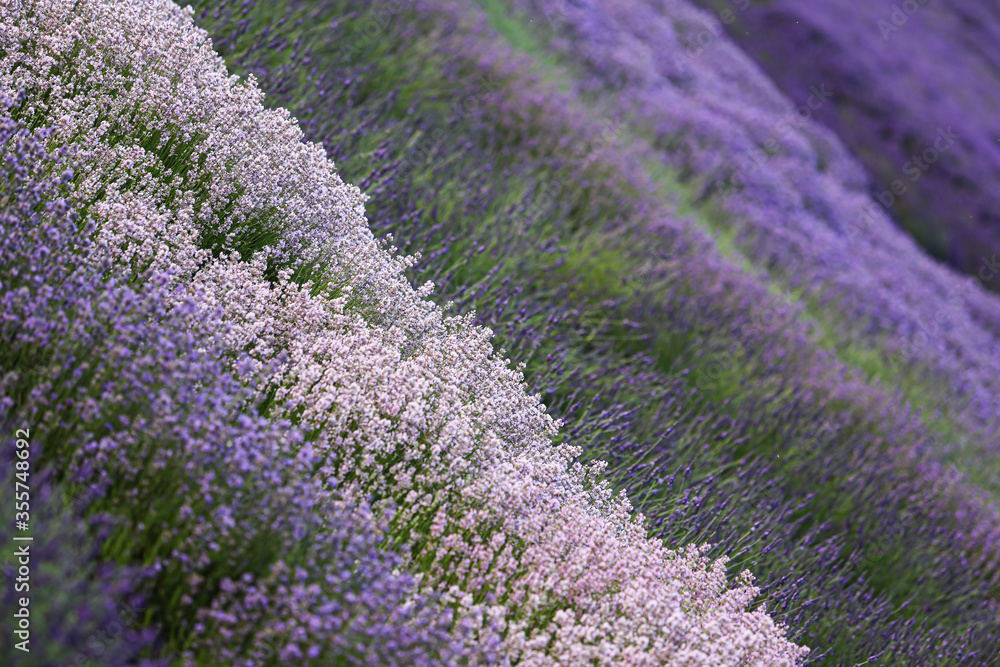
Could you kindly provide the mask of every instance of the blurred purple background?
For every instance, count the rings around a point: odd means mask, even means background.
[[[846,0],[696,0],[726,24],[728,32],[792,99],[805,99],[811,86],[824,85],[833,92],[832,103],[821,106],[814,117],[836,132],[872,174],[872,193],[886,205],[894,218],[937,258],[974,275],[1000,248],[1000,3],[995,0],[908,0],[901,2]],[[946,142],[936,140],[948,127],[958,137],[954,145],[939,152]],[[1000,289],[1000,281],[992,280],[992,289]]]

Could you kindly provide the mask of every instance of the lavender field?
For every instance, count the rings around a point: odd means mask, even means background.
[[[847,0],[819,0],[801,13],[833,34],[852,34],[853,61],[830,68],[809,32],[781,47],[780,3],[667,0],[194,0],[0,0],[0,494],[1,664],[16,666],[416,665],[929,666],[1000,665],[1000,310],[989,110],[1000,89],[988,74],[922,76],[920,59],[902,77],[938,90],[930,109],[902,86],[880,100],[902,127],[930,122],[940,159],[899,208],[879,200],[904,152],[874,124],[845,122],[871,99],[842,81],[874,72],[907,26],[884,35],[873,7],[838,25]],[[930,3],[907,21],[958,63],[983,62],[982,36],[963,40]]]

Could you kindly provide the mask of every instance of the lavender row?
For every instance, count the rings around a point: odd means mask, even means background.
[[[226,661],[238,653],[289,661],[311,651],[313,657],[351,656],[364,664],[436,664],[452,652],[451,613],[414,593],[415,579],[398,571],[402,560],[380,548],[386,519],[338,490],[335,480],[313,478],[316,457],[293,425],[247,415],[242,408],[255,395],[232,374],[248,365],[244,358],[230,369],[218,340],[193,333],[203,326],[225,330],[221,321],[207,321],[190,300],[177,309],[167,306],[179,295],[169,287],[170,273],[147,271],[135,276],[142,288],[128,288],[105,248],[89,240],[95,224],[76,214],[69,183],[74,174],[38,144],[52,137],[45,131],[29,134],[8,118],[3,121],[5,189],[10,194],[4,207],[4,424],[32,424],[36,466],[71,490],[72,510],[88,520],[76,519],[75,538],[84,541],[104,524],[103,558],[148,565],[134,575],[104,573],[95,592],[110,602],[126,594],[143,601],[143,618],[132,618],[129,633],[141,632],[141,624],[162,629],[155,653],[176,659],[178,645],[163,642],[186,637],[187,656]],[[67,626],[65,637],[46,624],[39,629],[56,655],[106,661],[140,644],[133,638],[108,652]],[[62,603],[63,612],[85,620],[90,590],[82,587]],[[49,537],[36,562],[48,565],[54,544]],[[305,640],[326,628],[326,642]],[[83,576],[77,563],[64,576]],[[63,175],[55,182],[44,177],[47,171]],[[58,617],[45,615],[44,622],[58,624]]]
[[[75,234],[21,210],[10,227],[11,348],[29,372],[10,377],[17,418],[49,427],[43,458],[79,484],[95,487],[95,508],[124,513],[128,527],[111,538],[120,558],[154,563],[152,616],[188,661],[431,663],[619,659],[636,664],[724,663],[754,660],[790,665],[803,653],[763,611],[745,609],[757,592],[747,571],[730,583],[724,557],[709,561],[694,544],[675,551],[651,540],[623,494],[613,494],[596,465],[581,466],[574,445],[552,442],[559,426],[489,341],[491,333],[466,316],[447,317],[427,298],[434,286],[412,288],[403,274],[413,261],[374,239],[367,226],[360,191],[340,180],[318,146],[306,143],[288,112],[265,110],[254,82],[236,83],[191,21],[191,12],[170,4],[92,2],[8,6],[1,75],[17,134],[65,147],[73,167],[63,184],[85,223]],[[59,274],[48,275],[31,253],[67,254]],[[22,274],[39,289],[19,289]],[[50,249],[41,238],[64,239]],[[36,320],[48,336],[33,335]]]
[[[837,98],[829,82],[817,80],[792,101],[783,97],[750,60],[730,42],[719,17],[678,2],[591,3],[583,8],[561,0],[513,3],[531,17],[545,17],[561,37],[552,45],[586,69],[586,86],[616,90],[615,103],[658,153],[658,160],[687,174],[704,199],[724,207],[726,225],[745,254],[813,309],[827,314],[822,323],[840,343],[878,350],[882,374],[913,373],[926,385],[939,385],[928,408],[946,411],[971,435],[970,451],[954,458],[973,474],[982,459],[996,460],[996,453],[975,441],[994,441],[998,408],[1000,302],[981,285],[996,273],[994,258],[987,253],[975,264],[982,277],[963,277],[931,260],[893,221],[883,206],[868,195],[865,172],[832,133],[811,119],[819,112],[828,115]],[[937,151],[962,150],[957,119],[952,127],[927,128]]]
[[[625,198],[605,185],[579,192],[577,174],[593,175],[579,166],[607,160],[635,187],[650,186],[650,177],[635,167],[644,155],[621,151],[613,126],[599,124],[557,95],[520,89],[518,57],[490,44],[490,31],[459,3],[446,7],[423,5],[420,16],[387,8],[367,14],[311,5],[303,25],[323,25],[331,14],[351,17],[306,50],[280,29],[248,48],[225,24],[226,9],[200,17],[222,23],[212,28],[224,53],[236,46],[237,62],[302,110],[306,125],[375,197],[373,222],[420,247],[435,246],[416,275],[433,278],[461,303],[476,306],[482,320],[500,331],[504,347],[529,362],[529,379],[559,416],[587,422],[588,450],[607,454],[626,470],[662,427],[684,431],[671,422],[624,416],[641,414],[642,397],[615,393],[636,383],[628,362],[605,350],[595,356],[581,356],[577,331],[621,340],[623,332],[593,331],[583,290],[538,291],[539,276],[521,255],[543,258],[543,266],[556,271],[574,258],[567,226],[550,227],[572,210],[571,226],[601,221],[610,210],[645,221],[683,248],[660,272],[682,274],[671,301],[651,291],[652,307],[628,314],[647,325],[628,334],[652,343],[657,321],[710,342],[713,331],[735,336],[747,350],[771,355],[766,378],[775,386],[736,418],[747,435],[732,438],[748,449],[772,441],[805,441],[809,466],[788,470],[746,462],[740,465],[759,471],[768,492],[747,490],[753,512],[718,529],[711,525],[712,505],[694,504],[684,520],[669,521],[672,495],[664,493],[662,480],[693,465],[677,463],[692,455],[722,487],[731,479],[718,471],[734,466],[718,453],[688,445],[686,453],[670,454],[673,439],[657,450],[663,466],[643,465],[631,473],[627,488],[662,487],[641,504],[667,536],[710,535],[739,555],[740,523],[773,526],[774,543],[789,545],[783,560],[774,555],[786,548],[769,546],[756,566],[799,571],[815,582],[817,600],[799,608],[793,577],[775,576],[774,597],[800,628],[811,624],[821,643],[838,646],[819,655],[863,654],[842,628],[869,627],[866,635],[896,634],[891,652],[920,661],[950,642],[952,660],[966,660],[993,645],[970,630],[948,629],[949,616],[982,628],[991,622],[977,607],[989,598],[991,565],[970,579],[964,557],[990,543],[989,531],[977,537],[956,529],[950,492],[930,494],[940,473],[923,482],[887,463],[886,448],[926,462],[918,464],[933,472],[933,441],[899,403],[851,378],[838,363],[813,349],[793,320],[797,309],[769,302],[765,293],[713,256],[711,242],[653,198]],[[940,573],[957,594],[950,612],[940,590],[922,590],[934,621],[892,621],[913,588],[911,579],[886,594],[887,578],[878,575],[874,592],[868,572],[888,566],[892,572],[926,572],[927,551],[946,554]],[[403,122],[392,112],[399,107],[397,90],[417,87],[394,59],[406,60],[398,45],[417,43],[429,33],[420,65],[432,71],[427,103],[408,97]],[[838,516],[837,523],[805,539],[802,545],[834,542],[821,552],[819,571],[833,575],[828,580],[794,559],[800,522],[823,526],[822,516]],[[835,489],[846,464],[863,469],[838,493],[853,499],[852,519],[806,495],[809,483]],[[733,365],[728,355],[710,361],[696,379],[703,387]],[[365,48],[390,52],[385,74],[365,59]],[[729,442],[732,425],[713,432],[690,427],[697,437]],[[791,393],[800,406],[764,419]],[[789,471],[798,482],[789,489],[800,500],[781,500]],[[924,494],[917,520],[903,508]],[[994,518],[968,505],[987,531]],[[705,400],[674,388],[684,405]],[[559,384],[567,378],[569,387],[601,387],[602,397]],[[383,98],[375,95],[379,76],[388,78]],[[298,56],[274,65],[282,48]],[[553,274],[587,284],[586,277],[566,272]],[[545,172],[560,161],[570,163],[565,172]],[[454,183],[447,196],[436,196],[443,183]],[[914,558],[898,562],[894,554],[909,550]],[[834,458],[812,458],[837,446]],[[458,198],[450,214],[441,212],[451,198]],[[364,123],[369,132],[356,134],[348,129]],[[876,637],[864,659],[879,651]],[[461,284],[470,278],[478,282],[473,290]],[[509,194],[496,186],[497,181],[510,184]],[[574,374],[575,365],[596,365]],[[827,404],[812,396],[831,394]],[[335,61],[337,70],[321,69]]]

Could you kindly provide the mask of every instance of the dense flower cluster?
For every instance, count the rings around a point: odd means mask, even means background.
[[[805,651],[785,639],[764,610],[746,611],[756,592],[748,575],[728,583],[724,559],[711,562],[696,548],[669,550],[650,538],[623,495],[613,495],[599,467],[575,463],[579,449],[552,442],[558,426],[469,316],[446,318],[427,298],[431,288],[411,289],[403,273],[411,261],[384,248],[366,227],[362,195],[334,174],[320,147],[306,144],[288,112],[267,111],[253,82],[230,78],[190,14],[169,2],[9,2],[0,9],[0,94],[10,97],[4,153],[14,193],[62,169],[24,148],[37,142],[66,151],[60,185],[70,203],[14,206],[4,232],[6,414],[30,418],[47,430],[44,451],[75,484],[95,487],[93,508],[114,510],[113,500],[128,501],[127,530],[117,535],[128,555],[154,562],[153,592],[172,591],[158,619],[183,638],[188,658],[321,663],[335,657],[375,664],[453,663],[793,664]],[[13,363],[31,363],[31,374],[17,374]]]
[[[151,563],[138,586],[153,600],[164,593],[181,603],[178,610],[151,607],[156,622],[170,624],[170,612],[180,614],[193,629],[191,653],[223,660],[242,650],[244,636],[227,628],[238,621],[240,633],[250,633],[254,655],[288,659],[310,649],[318,657],[362,656],[366,665],[398,660],[412,664],[434,664],[466,649],[452,646],[451,612],[415,592],[416,579],[400,571],[401,557],[380,548],[386,521],[328,479],[316,478],[316,455],[290,423],[246,415],[240,408],[255,396],[233,376],[233,370],[253,378],[252,363],[242,356],[226,362],[231,350],[220,343],[227,324],[215,313],[201,311],[182,287],[171,287],[171,271],[142,271],[125,280],[111,248],[90,238],[97,230],[92,218],[81,221],[73,206],[72,171],[38,144],[52,138],[45,128],[31,134],[6,117],[0,137],[5,153],[4,255],[3,300],[4,424],[37,424],[33,438],[42,445],[35,460],[57,461],[73,491],[75,511],[109,513],[115,520],[110,539],[122,557]],[[63,650],[84,652],[69,636]],[[214,600],[204,599],[216,586],[226,593]],[[339,634],[319,634],[333,625]]]
[[[996,656],[995,636],[996,518],[961,477],[947,474],[933,454],[941,445],[906,403],[852,373],[834,354],[818,349],[800,319],[803,309],[773,299],[762,282],[725,260],[691,217],[681,216],[656,194],[656,179],[642,169],[651,152],[640,150],[620,122],[600,123],[581,111],[572,95],[554,94],[525,74],[531,63],[497,41],[493,30],[468,1],[426,0],[398,13],[334,0],[300,4],[301,13],[254,3],[211,3],[199,14],[234,67],[257,74],[271,101],[290,105],[312,139],[324,141],[344,172],[372,194],[371,223],[428,252],[413,275],[432,279],[462,309],[476,308],[478,321],[494,328],[513,358],[527,361],[528,380],[553,413],[566,420],[563,438],[613,462],[610,473],[671,544],[714,542],[718,550],[761,573],[768,611],[781,616],[819,664],[854,664],[875,660],[905,664],[977,664]],[[615,245],[635,246],[638,240],[654,268],[628,288],[641,295],[641,307],[622,310],[622,299],[606,300],[607,282],[617,281]],[[577,228],[615,229],[599,236],[602,255],[582,259]],[[406,118],[399,121],[398,101],[413,90]],[[341,43],[364,31],[377,31],[378,39]],[[643,349],[654,358],[621,356],[622,349]],[[314,42],[302,35],[311,26],[323,26]],[[662,236],[679,241],[665,252]],[[551,13],[549,24],[566,23]]]

